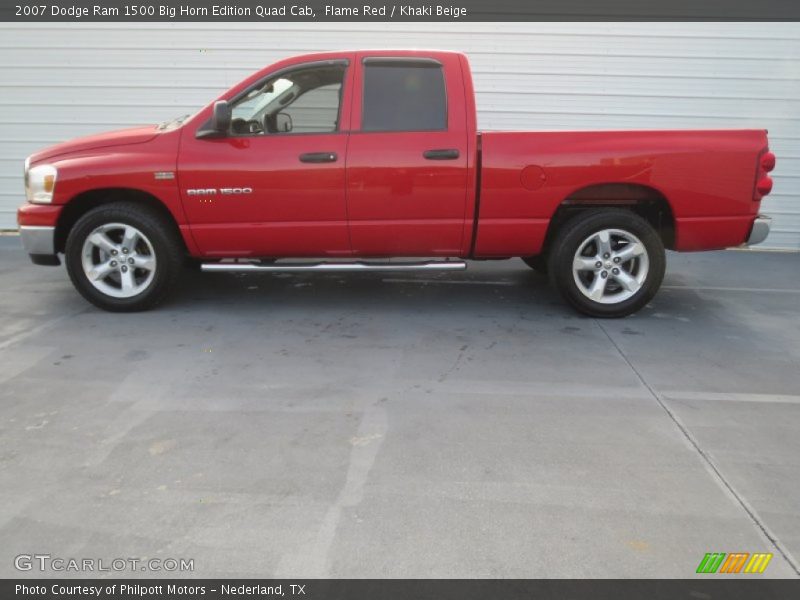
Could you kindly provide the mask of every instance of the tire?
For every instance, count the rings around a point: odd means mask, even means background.
[[[651,225],[633,212],[616,209],[603,209],[583,212],[564,223],[553,240],[548,265],[551,280],[564,299],[580,312],[593,317],[616,318],[633,314],[647,304],[655,295],[663,280],[666,263],[664,247],[661,238]]]
[[[548,261],[546,255],[536,255],[534,256],[526,257],[522,257],[523,262],[529,267],[533,270],[541,274],[546,276],[548,272]]]
[[[102,309],[114,312],[130,312],[147,310],[161,302],[174,287],[183,265],[184,249],[178,234],[157,211],[147,206],[130,202],[115,202],[94,208],[81,217],[70,231],[66,242],[65,259],[68,274],[74,286],[85,299]]]

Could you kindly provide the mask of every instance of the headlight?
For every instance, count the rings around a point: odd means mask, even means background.
[[[55,186],[57,174],[57,169],[51,165],[40,165],[32,168],[28,168],[28,161],[26,161],[25,178],[26,197],[29,202],[36,203],[51,203]]]

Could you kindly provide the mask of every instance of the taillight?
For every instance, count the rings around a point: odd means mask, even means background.
[[[775,155],[771,152],[767,152],[763,154],[760,161],[761,169],[766,172],[771,172],[774,168],[776,163],[776,159]]]
[[[767,174],[775,168],[776,162],[776,156],[765,148],[759,158],[758,165],[758,171],[756,175],[756,182],[754,187],[753,198],[754,201],[759,201],[771,192],[773,185],[773,179]]]
[[[773,181],[771,177],[765,175],[758,182],[756,186],[756,190],[762,197],[767,195],[771,192],[773,185]]]

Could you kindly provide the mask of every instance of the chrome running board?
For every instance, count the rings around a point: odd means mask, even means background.
[[[444,261],[405,262],[307,262],[281,263],[235,262],[203,263],[200,268],[204,272],[347,272],[370,271],[390,272],[405,271],[460,271],[468,268],[465,261],[446,260]]]

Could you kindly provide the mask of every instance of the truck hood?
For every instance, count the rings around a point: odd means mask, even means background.
[[[33,154],[30,158],[32,165],[59,156],[106,147],[136,144],[150,141],[158,135],[159,131],[155,125],[130,128],[87,136],[78,138],[48,147]]]

